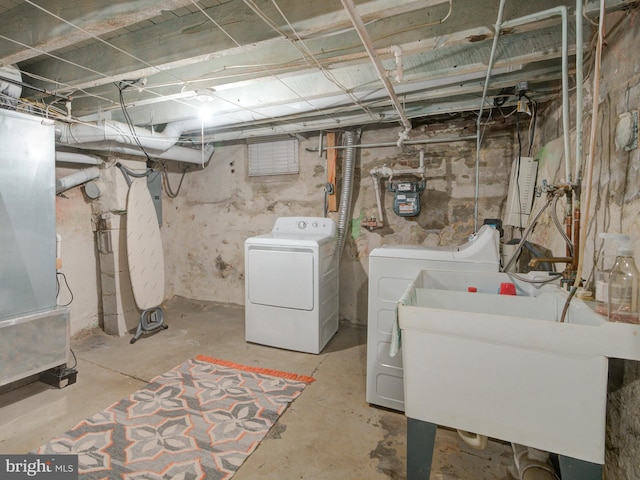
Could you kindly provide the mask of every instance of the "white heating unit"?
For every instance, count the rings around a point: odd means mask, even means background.
[[[368,317],[367,338],[367,378],[366,401],[371,404],[404,411],[404,390],[402,355],[399,351],[394,357],[390,357],[391,334],[396,313],[396,304],[407,288],[422,270],[434,270],[498,272],[500,260],[499,247],[499,232],[489,225],[485,225],[463,245],[450,247],[428,247],[408,245],[382,246],[371,251],[369,259]]]
[[[282,217],[277,219],[271,232],[247,239],[245,245],[245,341],[282,348],[315,354],[319,354],[338,329],[338,273],[337,230],[334,220],[320,217]]]

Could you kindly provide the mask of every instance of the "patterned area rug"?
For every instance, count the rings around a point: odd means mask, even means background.
[[[201,479],[214,480],[230,478],[257,446],[278,418],[313,378],[276,371],[244,366],[202,356],[197,356],[155,379],[147,386],[92,417],[83,421],[60,437],[55,438],[34,452],[40,454],[79,454],[79,478],[111,480],[117,478],[132,480],[150,479]]]

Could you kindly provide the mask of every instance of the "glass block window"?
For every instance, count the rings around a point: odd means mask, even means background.
[[[274,175],[295,174],[299,174],[298,141],[296,138],[288,138],[284,139],[279,139],[249,143],[248,148],[248,156],[249,176],[261,176]]]

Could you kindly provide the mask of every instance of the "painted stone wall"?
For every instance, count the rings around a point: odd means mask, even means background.
[[[64,193],[64,197],[56,197],[56,231],[62,238],[61,250],[62,266],[61,272],[66,276],[68,287],[61,275],[57,275],[60,286],[58,298],[58,305],[64,305],[70,302],[70,312],[71,336],[87,328],[93,328],[99,324],[99,288],[97,276],[96,255],[92,227],[92,211],[90,203],[85,197],[80,187],[76,187]],[[56,176],[61,177],[70,174],[77,170],[63,168],[56,168]]]
[[[596,121],[596,139],[593,169],[592,193],[590,214],[586,214],[583,200],[582,221],[589,225],[582,277],[591,281],[593,277],[593,267],[600,252],[615,253],[615,246],[608,246],[604,251],[598,234],[602,232],[625,233],[640,237],[640,151],[637,147],[628,151],[616,146],[615,139],[620,114],[640,109],[640,64],[636,47],[640,42],[640,11],[635,10],[609,15],[606,20],[606,47],[603,53],[601,80]],[[607,420],[605,479],[628,480],[640,478],[640,465],[637,460],[640,455],[640,362],[612,359],[610,363]],[[559,106],[555,105],[544,112],[540,140],[542,147],[539,154],[549,176],[563,176],[562,142],[559,138]],[[537,242],[550,246],[554,255],[564,255],[564,244],[547,219],[538,226],[534,237]],[[589,135],[592,119],[593,71],[584,84],[585,102],[583,137],[585,162],[588,157]],[[640,256],[640,242],[635,242],[636,265]],[[575,143],[575,128],[571,136]],[[586,71],[591,71],[592,61]]]
[[[300,139],[300,174],[294,175],[247,177],[247,144],[219,146],[210,165],[203,169],[193,168],[186,174],[180,194],[176,199],[165,198],[163,235],[166,257],[168,295],[177,295],[198,299],[244,304],[244,241],[249,237],[270,231],[279,216],[323,216],[326,158],[317,154],[318,135]],[[352,197],[352,216],[340,270],[340,316],[352,322],[366,324],[368,256],[372,249],[385,244],[458,245],[474,232],[475,140],[458,142],[417,146],[358,149],[355,160],[355,179]],[[487,131],[481,152],[479,218],[499,218],[504,205],[511,162],[514,155],[514,128],[497,121]],[[420,215],[416,217],[398,217],[393,212],[393,196],[386,191],[387,181],[382,182],[385,227],[370,231],[365,227],[366,221],[378,213],[370,170],[383,164],[400,170],[419,166],[419,149],[424,147],[427,184],[422,196]],[[417,127],[410,140],[468,135],[476,130],[473,120],[468,118],[437,126]],[[358,144],[396,143],[399,127],[363,131]],[[174,190],[180,179],[180,171],[169,174]],[[330,218],[338,219],[337,213],[329,213]],[[342,183],[338,170],[338,189]],[[344,154],[339,153],[339,165]]]

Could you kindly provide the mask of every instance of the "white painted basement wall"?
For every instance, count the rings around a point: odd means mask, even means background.
[[[217,148],[212,165],[187,175],[180,196],[176,200],[165,199],[165,222],[163,229],[169,294],[197,299],[239,304],[244,304],[244,243],[247,238],[270,231],[276,218],[283,216],[322,216],[326,175],[326,159],[304,149],[318,147],[318,136],[300,142],[300,174],[248,178],[247,172],[247,145],[224,146]],[[463,243],[473,231],[475,141],[466,141],[450,144],[424,146],[428,180],[421,215],[415,218],[396,217],[392,209],[392,193],[384,193],[386,228],[370,232],[360,224],[377,212],[370,170],[385,163],[396,168],[418,167],[420,147],[412,147],[404,154],[396,147],[362,149],[356,156],[356,178],[353,196],[353,221],[350,226],[340,271],[340,316],[354,323],[366,324],[368,255],[371,250],[383,244],[453,245]],[[487,140],[482,154],[480,218],[498,218],[504,200],[513,151],[513,134],[500,131]],[[364,132],[360,143],[396,142],[399,126],[385,129]],[[417,129],[410,139],[415,140],[441,135],[451,136],[464,135],[463,131],[451,127],[441,132],[424,132],[422,128]],[[177,175],[172,175],[172,183],[177,184]],[[330,217],[337,221],[337,213],[330,213]]]

